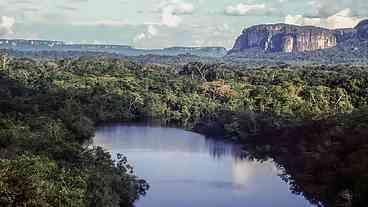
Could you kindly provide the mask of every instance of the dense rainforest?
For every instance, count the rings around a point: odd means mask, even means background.
[[[368,66],[338,65],[296,65],[280,64],[273,66],[230,65],[222,63],[207,64],[199,62],[191,62],[183,65],[171,64],[141,64],[119,58],[88,58],[47,60],[20,59],[1,57],[0,77],[0,206],[129,206],[149,189],[149,185],[145,181],[135,176],[133,168],[127,163],[127,158],[121,155],[113,161],[110,155],[99,148],[92,147],[87,143],[94,133],[94,127],[100,123],[111,122],[156,121],[164,125],[173,125],[196,131],[210,136],[219,137],[243,143],[249,158],[264,159],[273,158],[286,173],[282,177],[291,184],[294,192],[303,194],[310,202],[325,206],[366,206],[368,191],[368,144],[367,140],[368,130]]]

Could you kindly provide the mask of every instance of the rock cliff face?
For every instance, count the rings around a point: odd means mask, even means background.
[[[230,53],[237,53],[251,49],[255,49],[267,52],[297,52],[312,51],[334,47],[338,44],[354,38],[364,39],[368,39],[368,19],[360,23],[355,28],[331,30],[323,28],[310,26],[300,26],[284,24],[258,25],[245,29],[235,42],[233,49],[228,52]]]
[[[368,20],[364,20],[358,24],[355,28],[356,32],[357,30],[357,35],[360,40],[368,40]]]

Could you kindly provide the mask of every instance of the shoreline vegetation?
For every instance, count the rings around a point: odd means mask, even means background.
[[[122,59],[106,58],[87,58],[51,60],[18,59],[1,56],[0,72],[0,206],[130,206],[150,189],[148,183],[136,177],[125,156],[119,156],[117,162],[113,162],[111,156],[100,148],[87,149],[83,144],[93,136],[96,124],[110,122],[134,122],[148,120],[157,120],[163,125],[175,125],[210,136],[217,136],[243,143],[249,159],[274,159],[285,172],[282,178],[289,182],[294,193],[302,194],[312,203],[324,206],[366,206],[368,191],[368,135],[368,66],[338,65],[284,65],[249,67],[219,63],[209,64],[191,62],[181,66],[166,64],[141,64]]]

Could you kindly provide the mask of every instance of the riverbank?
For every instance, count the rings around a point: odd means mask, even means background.
[[[151,186],[146,196],[138,200],[135,205],[141,207],[160,207],[164,206],[187,207],[215,207],[242,206],[246,203],[251,206],[258,207],[270,205],[288,207],[302,206],[313,207],[303,196],[294,194],[289,190],[289,186],[277,175],[281,172],[272,160],[260,161],[246,157],[241,145],[222,139],[212,139],[199,134],[181,129],[138,124],[114,124],[98,127],[93,141],[94,145],[101,146],[113,155],[122,152],[127,156],[134,167],[137,175],[144,177]]]
[[[346,207],[357,206],[364,206],[368,201],[365,195],[368,195],[368,159],[365,158],[368,153],[367,131],[368,125],[368,108],[363,108],[355,111],[350,114],[346,114],[325,118],[321,120],[312,120],[299,125],[275,128],[261,131],[256,134],[250,135],[247,127],[239,127],[235,134],[226,130],[226,123],[220,121],[214,123],[206,122],[195,128],[196,131],[202,133],[212,136],[213,128],[221,129],[221,136],[230,137],[237,142],[244,144],[244,150],[248,152],[250,157],[262,160],[266,160],[272,158],[284,171],[282,178],[287,182],[291,184],[291,190],[296,193],[304,195],[310,202],[316,205],[329,206],[342,206]]]

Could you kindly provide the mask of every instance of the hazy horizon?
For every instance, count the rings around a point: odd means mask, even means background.
[[[185,47],[220,47],[231,48],[235,39],[245,27],[257,24],[270,23],[287,23],[299,25],[312,25],[330,28],[353,27],[360,21],[368,17],[368,4],[363,0],[325,0],[321,1],[313,0],[308,1],[296,0],[230,0],[226,1],[210,0],[136,0],[131,2],[126,0],[113,0],[106,2],[95,0],[61,0],[57,2],[52,2],[48,0],[0,0],[0,38],[23,39],[57,40],[69,43],[77,43],[127,45],[144,49],[165,48],[174,46]]]

